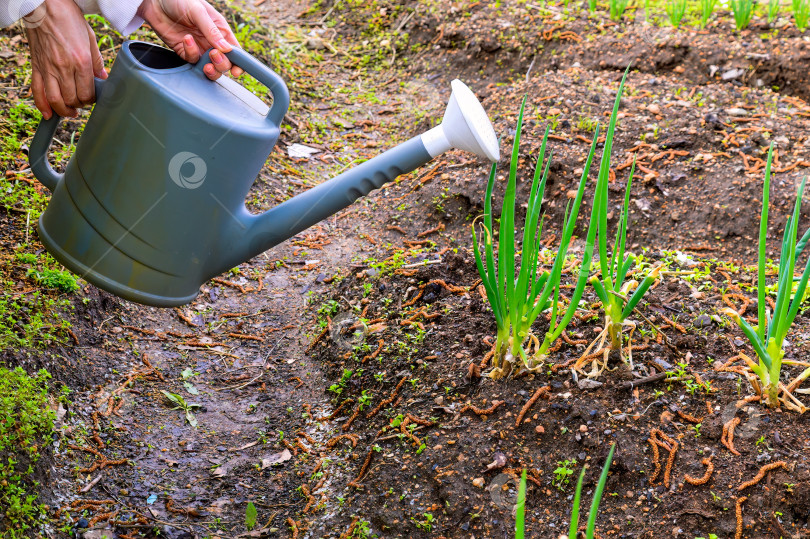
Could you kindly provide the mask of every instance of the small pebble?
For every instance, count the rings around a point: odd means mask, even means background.
[[[483,488],[485,484],[485,480],[483,477],[479,477],[474,479],[472,483],[475,487],[479,488]]]
[[[713,321],[710,315],[702,314],[695,318],[693,323],[694,327],[701,328],[708,327],[712,325]]]

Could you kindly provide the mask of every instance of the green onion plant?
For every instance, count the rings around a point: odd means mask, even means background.
[[[769,0],[768,7],[768,23],[773,23],[776,19],[779,13],[780,0]]]
[[[671,25],[677,29],[680,25],[686,12],[687,4],[687,0],[667,0],[666,9]]]
[[[793,0],[793,13],[796,26],[800,31],[804,31],[808,26],[808,21],[810,18],[810,0]]]
[[[600,276],[593,276],[590,281],[602,304],[605,317],[605,325],[603,331],[586,350],[584,357],[588,356],[595,343],[599,343],[598,351],[608,351],[603,347],[607,336],[610,340],[610,350],[621,352],[623,326],[629,326],[633,330],[635,326],[628,318],[644,295],[659,275],[662,266],[657,266],[648,271],[641,284],[627,277],[636,260],[635,255],[626,252],[626,238],[628,222],[628,208],[633,176],[635,171],[634,162],[625,189],[625,196],[612,253],[608,256],[607,248],[608,226],[607,222],[608,206],[608,189],[613,141],[619,106],[629,66],[621,82],[610,119],[600,166],[591,218],[592,228],[598,229],[598,244]],[[632,351],[629,359],[632,367]]]
[[[615,442],[611,448],[602,470],[599,481],[595,490],[588,518],[585,534],[585,539],[592,539],[596,537],[595,531],[596,519],[598,515],[599,507],[606,483],[610,467],[615,450]],[[525,500],[527,473],[524,468],[520,481],[516,509],[516,539],[525,539]],[[568,539],[579,539],[578,530],[579,522],[580,500],[586,468],[584,466],[579,477],[574,497],[570,522]]]
[[[700,20],[700,24],[701,28],[705,28],[707,26],[708,22],[712,15],[717,4],[717,0],[700,0],[701,16]]]
[[[735,310],[727,308],[722,311],[740,327],[757,354],[758,363],[743,355],[745,361],[758,378],[750,378],[755,390],[770,407],[778,407],[781,401],[790,409],[804,412],[804,406],[793,396],[788,388],[796,384],[783,385],[780,381],[785,352],[784,347],[785,338],[799,310],[810,276],[810,259],[806,264],[794,293],[795,272],[798,261],[810,237],[810,228],[797,243],[798,222],[806,178],[802,181],[798,190],[793,212],[787,222],[783,236],[777,278],[776,302],[772,313],[768,307],[767,297],[766,266],[767,262],[766,241],[768,226],[769,188],[774,145],[771,144],[766,165],[759,239],[757,288],[758,314],[757,326],[753,327]],[[810,369],[806,369],[794,382],[798,383],[810,375]]]
[[[524,539],[525,533],[525,503],[527,475],[527,470],[524,469],[521,476],[516,507],[516,539]]]
[[[753,0],[729,0],[730,5],[735,21],[736,27],[738,31],[747,28],[751,21],[753,14],[754,5]]]
[[[485,197],[485,211],[480,223],[483,229],[483,245],[479,244],[476,228],[479,224],[478,218],[472,227],[475,262],[496,320],[497,332],[490,377],[501,378],[517,373],[524,368],[533,371],[541,367],[550,347],[560,336],[574,315],[586,287],[593,250],[596,228],[589,229],[587,243],[575,289],[566,308],[561,308],[560,285],[563,270],[596,147],[599,131],[597,126],[575,198],[566,208],[560,245],[550,269],[538,273],[541,250],[540,238],[542,229],[540,211],[552,155],[543,167],[549,130],[545,132],[539,153],[529,196],[520,252],[516,247],[515,237],[516,184],[520,142],[526,98],[524,98],[518,118],[508,179],[503,202],[499,226],[497,257],[495,252],[492,203],[497,164],[492,165]],[[548,310],[551,312],[550,325],[541,342],[532,332],[532,326],[540,314]]]
[[[629,3],[629,0],[610,0],[610,18],[615,21],[620,21]]]
[[[615,442],[611,447],[610,451],[602,470],[599,481],[595,490],[588,518],[585,534],[586,539],[594,539],[596,519],[598,515],[598,511],[615,449]],[[580,474],[574,497],[569,530],[569,539],[578,539],[579,516],[581,491],[586,469],[584,467]]]
[[[589,11],[592,12],[596,11],[597,7],[597,0],[588,0],[588,3]]]

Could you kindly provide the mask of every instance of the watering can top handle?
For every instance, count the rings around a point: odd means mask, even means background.
[[[241,68],[246,72],[268,88],[273,98],[273,102],[267,115],[268,119],[275,125],[279,125],[288,109],[290,101],[289,93],[286,84],[282,78],[265,64],[238,47],[234,47],[230,52],[225,53],[226,57],[235,65]],[[195,67],[202,73],[205,65],[211,63],[210,52],[214,49],[209,49],[203,55]]]
[[[41,120],[29,149],[29,163],[34,176],[46,187],[53,192],[63,175],[53,170],[48,160],[48,151],[53,138],[56,132],[61,117],[53,111],[51,118]],[[97,102],[103,90],[104,80],[94,77],[95,97]]]

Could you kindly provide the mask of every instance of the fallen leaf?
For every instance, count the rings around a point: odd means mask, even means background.
[[[273,454],[268,457],[261,460],[261,469],[263,470],[271,466],[277,465],[287,461],[291,459],[292,455],[290,451],[285,448],[282,452]]]

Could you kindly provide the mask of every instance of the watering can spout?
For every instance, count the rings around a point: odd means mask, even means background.
[[[493,128],[483,108],[471,90],[459,80],[453,80],[452,85],[452,94],[443,119],[440,125],[397,146],[295,197],[252,219],[243,242],[244,249],[235,259],[248,259],[261,253],[347,207],[356,200],[401,175],[411,172],[452,148],[468,151],[490,161],[497,161],[499,157],[499,145]]]

